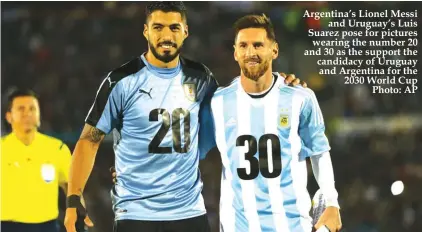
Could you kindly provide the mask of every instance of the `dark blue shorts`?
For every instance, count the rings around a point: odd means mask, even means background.
[[[1,231],[4,232],[60,232],[60,228],[58,223],[57,220],[47,221],[49,222],[40,223],[36,223],[32,224],[28,223],[13,222],[9,221],[1,221]]]

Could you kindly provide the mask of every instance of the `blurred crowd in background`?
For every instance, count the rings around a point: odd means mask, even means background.
[[[281,53],[274,63],[274,70],[294,74],[307,82],[316,93],[320,103],[327,127],[327,132],[332,148],[332,156],[344,227],[346,232],[393,232],[422,231],[422,134],[421,115],[422,86],[417,94],[395,95],[374,95],[366,85],[345,86],[343,77],[338,75],[319,75],[315,56],[303,56],[304,51],[313,47],[307,34],[308,28],[326,29],[328,21],[302,17],[305,9],[317,11],[360,9],[377,10],[402,8],[407,10],[422,9],[421,3],[379,2],[356,2],[352,3],[316,2],[185,2],[188,9],[189,38],[184,42],[183,55],[203,63],[211,69],[218,80],[223,85],[239,74],[239,68],[233,57],[233,34],[232,25],[236,19],[249,13],[266,13],[273,22]],[[1,41],[1,91],[3,99],[15,87],[25,87],[33,89],[40,96],[42,119],[41,131],[62,139],[73,149],[102,78],[113,69],[146,51],[147,44],[142,34],[145,19],[143,2],[43,2],[24,3],[2,2]],[[109,193],[112,183],[109,167],[113,165],[114,159],[111,142],[106,142],[99,151],[96,165],[87,187],[88,208],[96,226],[91,232],[111,232],[113,218]],[[203,169],[205,199],[214,231],[218,231],[218,208],[220,165],[217,151],[213,151],[209,159],[201,163]],[[390,189],[392,182],[401,179],[406,187],[401,195],[393,196]],[[309,168],[309,190],[312,196],[318,187]],[[2,127],[2,135],[8,132],[5,123]],[[4,113],[4,101],[1,107]]]

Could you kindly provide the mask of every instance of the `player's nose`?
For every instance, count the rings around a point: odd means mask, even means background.
[[[30,109],[25,109],[22,114],[22,116],[27,117],[29,117],[33,115],[33,111]]]
[[[166,27],[164,27],[161,32],[161,39],[165,41],[168,40],[172,40],[173,33],[170,28]]]
[[[246,49],[246,51],[245,56],[248,57],[255,57],[256,55],[256,51],[254,47],[255,46],[248,46]]]

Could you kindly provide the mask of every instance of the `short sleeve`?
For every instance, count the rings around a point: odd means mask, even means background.
[[[59,148],[58,156],[59,156],[58,164],[59,166],[59,183],[67,183],[69,178],[69,174],[71,162],[71,153],[68,147],[65,143],[62,143]]]
[[[115,82],[111,80],[109,74],[102,82],[98,90],[93,104],[90,109],[85,122],[90,125],[108,134],[119,124],[120,116],[122,112],[123,108],[123,86],[122,82]]]
[[[301,110],[299,126],[299,134],[301,138],[302,142],[302,149],[300,153],[301,158],[312,157],[310,156],[318,155],[330,150],[329,142],[325,134],[325,126],[323,116],[321,111],[316,97],[313,91],[307,90],[310,94],[304,100]]]

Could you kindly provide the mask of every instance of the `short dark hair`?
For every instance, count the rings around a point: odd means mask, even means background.
[[[32,90],[28,89],[15,89],[8,95],[7,106],[7,112],[9,112],[11,111],[13,102],[15,98],[20,97],[25,97],[29,96],[38,99],[38,96]]]
[[[273,25],[270,19],[264,14],[260,15],[247,15],[239,19],[234,23],[235,36],[235,40],[240,30],[250,28],[261,28],[266,30],[267,34],[267,38],[273,41],[276,41],[274,29]]]
[[[155,11],[162,11],[166,13],[171,12],[177,12],[181,14],[182,19],[186,22],[186,15],[187,13],[186,8],[183,2],[179,1],[152,1],[154,2],[149,2],[146,7],[145,13],[146,15],[146,22],[148,22],[148,19],[151,14]]]

